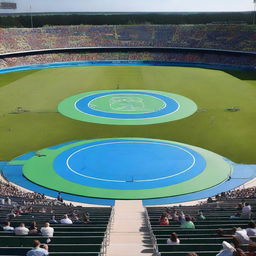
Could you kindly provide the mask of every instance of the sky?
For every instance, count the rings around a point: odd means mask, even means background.
[[[0,0],[0,2],[16,2],[18,9],[16,12],[29,12],[30,10],[33,12],[101,12],[214,12],[224,12],[228,11],[232,12],[247,11],[253,11],[253,0]],[[4,12],[1,9],[0,12]]]

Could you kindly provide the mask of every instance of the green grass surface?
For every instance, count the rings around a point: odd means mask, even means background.
[[[22,78],[23,77],[36,72],[39,70],[27,70],[29,71],[17,72],[14,76],[13,73],[7,73],[3,75],[0,75],[1,79],[0,80],[0,87],[4,86],[10,83]]]
[[[255,81],[249,77],[250,81],[242,80],[225,72],[198,68],[138,66],[96,66],[94,67],[72,67],[10,73],[0,75],[0,155],[0,160],[9,160],[18,155],[70,140],[117,137],[139,137],[163,139],[177,141],[205,148],[229,158],[237,163],[256,163],[255,154],[256,142],[255,138],[256,128],[256,90]],[[65,98],[76,94],[94,90],[115,89],[118,84],[120,89],[144,89],[165,91],[179,94],[189,98],[197,104],[199,109],[197,113],[187,118],[173,122],[141,126],[116,126],[87,123],[73,120],[63,116],[57,112],[57,104]],[[15,111],[18,106],[31,112],[17,114],[9,114]],[[225,108],[239,106],[242,111],[234,112],[227,112]]]

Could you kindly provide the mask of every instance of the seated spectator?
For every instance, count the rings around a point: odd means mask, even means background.
[[[232,254],[235,256],[246,256],[246,254],[242,249],[238,248],[236,248],[236,251]]]
[[[198,220],[205,220],[206,218],[203,214],[202,210],[201,212],[200,210],[197,217]]]
[[[237,205],[236,209],[239,211],[243,211],[242,210],[244,206],[244,203],[242,202],[241,202]]]
[[[180,227],[186,229],[195,229],[195,225],[194,224],[191,220],[191,217],[190,216],[186,216],[185,219],[185,221],[186,222],[182,223]]]
[[[45,207],[43,207],[38,211],[41,213],[46,213],[46,211]]]
[[[238,219],[242,216],[241,215],[240,213],[236,213],[235,215],[230,216],[230,219]]]
[[[224,200],[226,199],[226,193],[225,192],[221,192],[221,199]]]
[[[172,214],[171,215],[172,220],[174,221],[178,221],[179,220],[179,216],[176,210],[173,210]]]
[[[210,197],[207,199],[207,203],[212,203],[213,201],[212,197]]]
[[[249,203],[245,203],[245,205],[242,209],[242,215],[243,217],[247,217],[250,218],[251,216],[251,207]]]
[[[61,195],[61,192],[58,192],[57,199],[58,201],[63,202],[63,199]]]
[[[247,236],[247,232],[246,230],[241,228],[237,228],[236,232],[235,233],[234,237],[238,242],[238,244],[248,244],[250,243],[250,239],[248,235]]]
[[[8,220],[10,220],[16,217],[16,213],[15,215],[14,210],[10,210],[12,211],[6,215],[8,216],[6,216]]]
[[[69,212],[68,216],[72,219],[78,216],[77,211],[75,210],[73,210]]]
[[[76,216],[75,216],[73,220],[73,224],[83,224],[85,223],[81,220]]]
[[[16,235],[28,235],[29,231],[29,229],[25,227],[24,223],[21,223],[19,226],[14,229],[15,236]]]
[[[50,224],[57,224],[58,222],[55,218],[54,214],[49,221]]]
[[[14,228],[10,226],[10,222],[8,221],[4,223],[3,228],[2,226],[3,231],[14,231]]]
[[[45,226],[40,229],[42,236],[46,237],[50,238],[48,237],[53,237],[54,230],[51,226],[50,228],[50,224],[51,223],[47,222],[43,225]]]
[[[167,240],[167,244],[174,244],[172,245],[180,244],[180,241],[176,233],[171,233],[170,239],[169,237]]]
[[[27,252],[26,256],[45,256],[49,255],[48,251],[44,248],[40,248],[41,243],[39,242],[41,241],[35,240],[34,240],[33,244],[33,248],[31,250]]]
[[[248,249],[248,253],[247,251],[246,256],[255,256],[256,254],[256,243],[255,242],[251,242],[250,244],[249,242]]]
[[[185,215],[182,210],[179,215],[178,222],[179,220],[180,224],[184,223],[186,221],[185,219]]]
[[[246,228],[247,234],[249,236],[256,236],[256,226],[255,222],[252,221],[248,223],[248,228]]]
[[[221,195],[217,194],[216,193],[215,198],[216,201],[220,200],[220,196]]]
[[[196,218],[192,216],[190,216],[192,222],[195,222],[196,220]]]
[[[162,225],[169,225],[169,220],[167,216],[165,215],[167,214],[162,214],[161,218],[160,216],[159,224]]]
[[[241,244],[249,244],[250,240],[249,236],[247,235],[247,231],[245,229],[239,228],[233,228],[232,230],[232,234],[224,234],[223,230],[221,229],[220,228],[217,232],[219,236],[226,237],[233,237],[234,241],[233,240],[235,247],[237,247]]]
[[[15,210],[14,211],[14,212],[16,216],[20,216],[23,212],[23,211],[21,207],[19,207]]]
[[[84,223],[86,224],[90,222],[89,215],[84,214],[83,217],[83,223]]]
[[[8,196],[5,201],[7,205],[11,205],[11,200]]]
[[[198,254],[194,252],[190,253],[187,253],[186,256],[198,256]]]
[[[32,223],[31,221],[31,224],[29,228],[29,235],[38,235],[38,231],[37,224],[34,220]]]
[[[215,256],[233,256],[233,255],[236,251],[235,247],[229,243],[225,241],[223,241],[222,244],[223,249]]]
[[[60,221],[61,224],[72,224],[72,220],[68,218],[67,214],[66,213]]]

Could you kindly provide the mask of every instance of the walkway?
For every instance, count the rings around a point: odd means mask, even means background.
[[[115,211],[113,225],[110,232],[110,244],[107,248],[107,256],[140,256],[138,255],[152,256],[153,254],[152,244],[150,239],[150,235],[147,227],[145,213],[144,209],[140,200],[124,200],[122,201],[120,200],[116,202],[114,209]]]

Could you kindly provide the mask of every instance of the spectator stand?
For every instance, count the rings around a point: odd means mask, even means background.
[[[216,255],[222,247],[222,242],[225,241],[232,243],[233,239],[231,236],[233,227],[240,227],[244,229],[247,227],[248,223],[251,219],[247,216],[242,216],[238,218],[232,218],[239,210],[235,208],[241,200],[234,200],[230,201],[224,199],[216,204],[216,202],[195,206],[179,206],[167,209],[163,207],[147,207],[149,225],[151,226],[151,235],[156,255],[166,256],[167,255],[184,255],[189,252],[194,251],[198,253],[198,255],[203,256],[205,255],[210,256]],[[170,220],[170,225],[165,225],[163,226],[159,225],[159,218],[162,213],[167,211],[171,212],[174,211],[178,213],[183,212],[195,217],[198,211],[203,211],[206,220],[200,220],[198,219],[194,221],[196,228],[194,229],[181,229],[178,221]],[[176,245],[167,245],[166,242],[172,232],[176,232],[180,240],[180,244]],[[252,204],[253,219],[255,217],[255,200],[243,198],[245,202]],[[246,251],[247,249],[247,244],[240,244],[239,247]],[[224,235],[218,235],[218,229],[223,229]],[[250,237],[251,241],[256,241],[256,237]]]

